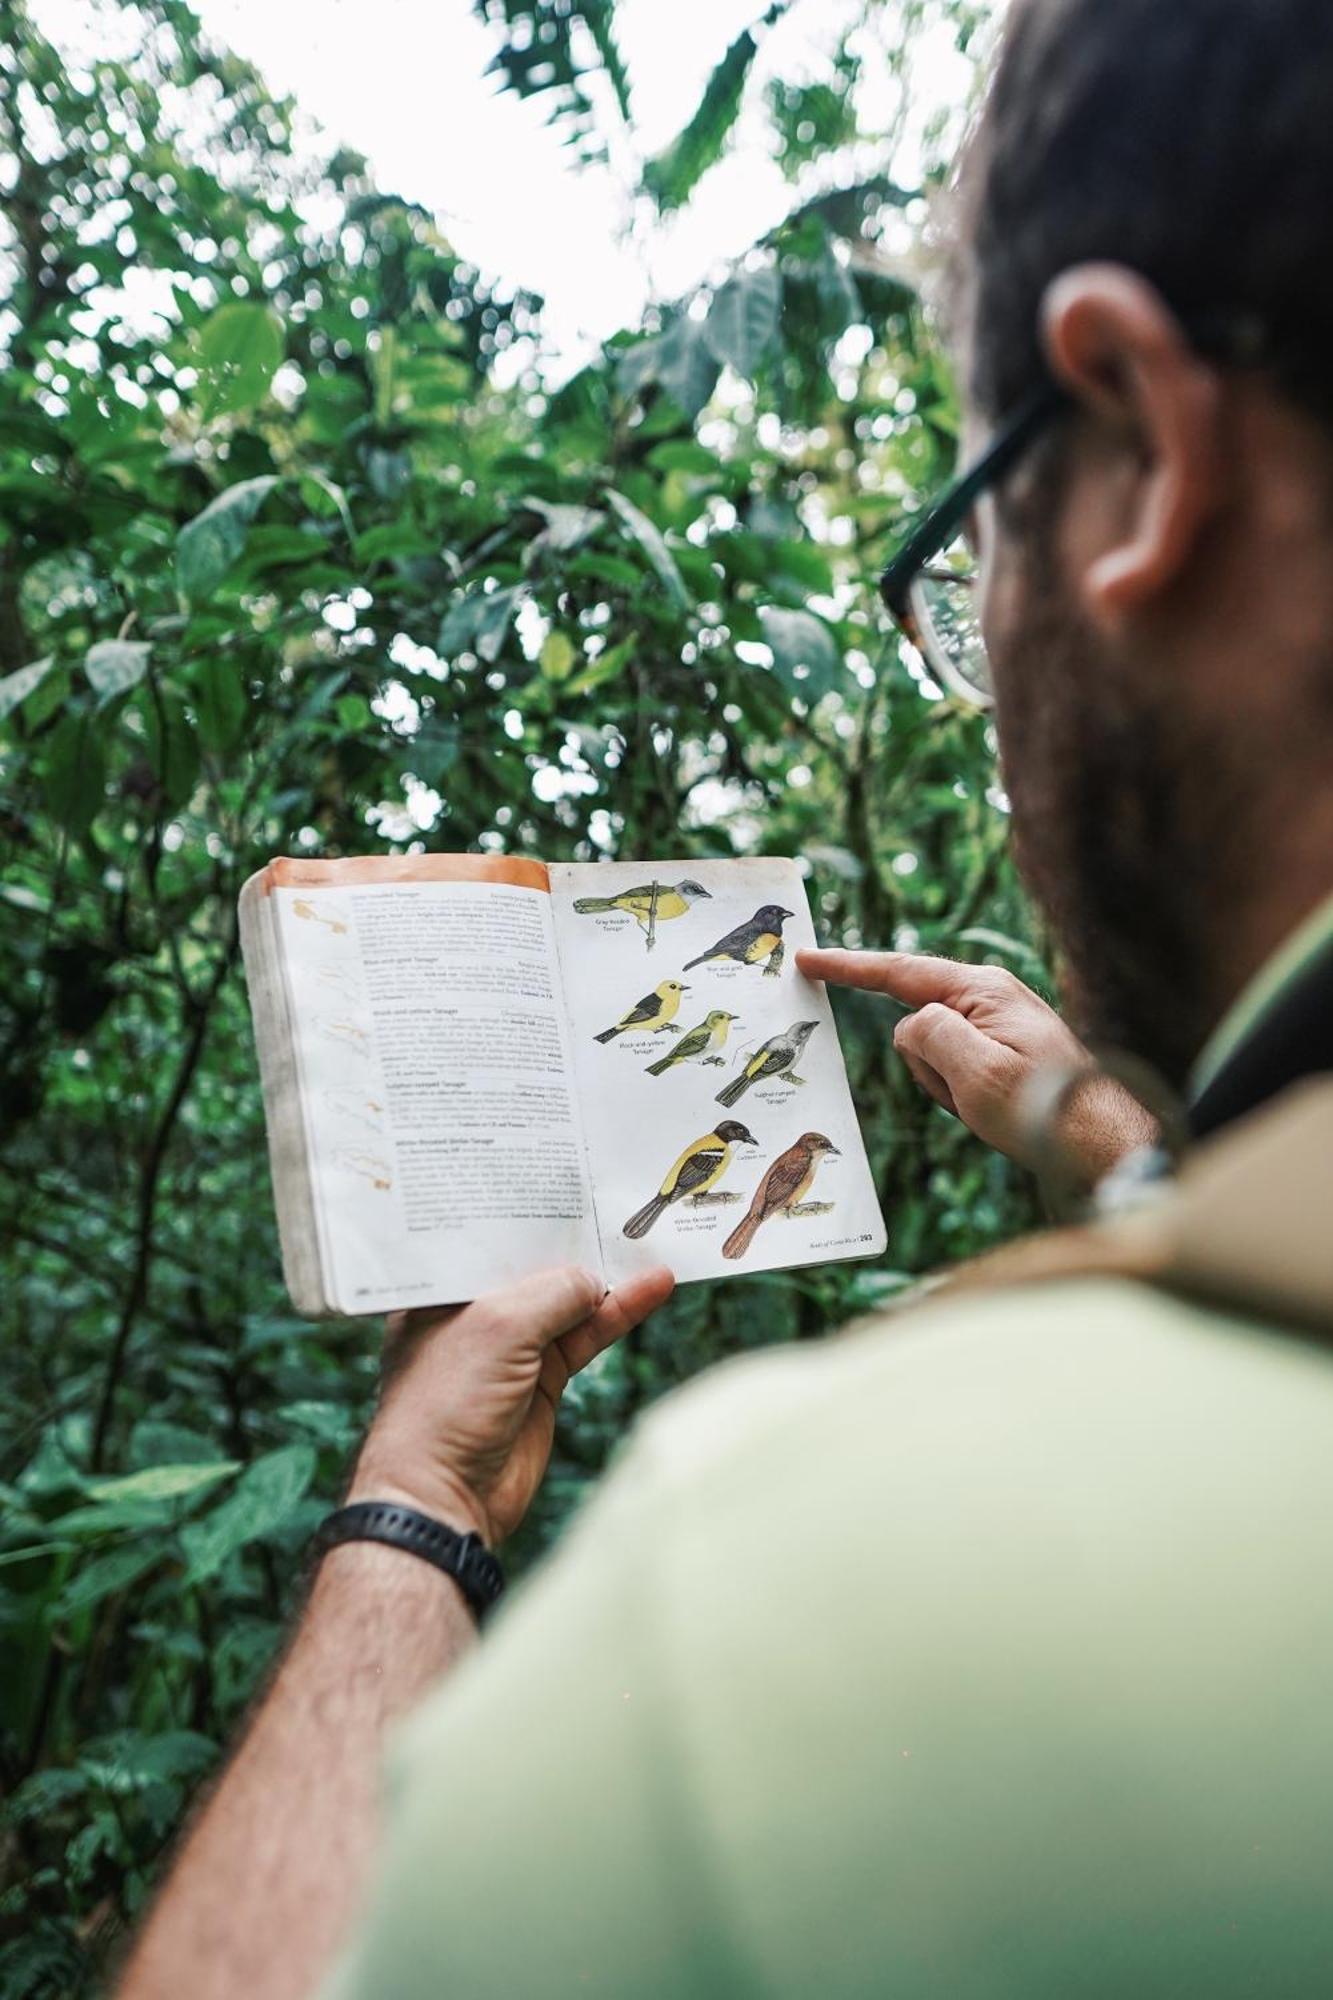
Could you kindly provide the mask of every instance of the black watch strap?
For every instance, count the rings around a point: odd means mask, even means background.
[[[371,1540],[409,1552],[432,1564],[456,1582],[480,1622],[505,1590],[505,1579],[500,1563],[475,1532],[463,1534],[426,1515],[396,1503],[371,1501],[350,1504],[329,1515],[314,1534],[312,1550],[317,1560],[334,1547],[358,1540]]]

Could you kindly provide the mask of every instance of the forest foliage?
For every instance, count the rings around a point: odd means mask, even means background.
[[[541,101],[575,159],[624,177],[626,232],[649,231],[693,201],[729,148],[767,147],[790,184],[790,207],[765,239],[558,380],[542,367],[541,304],[462,260],[433,216],[376,185],[359,156],[316,144],[247,64],[210,45],[182,0],[106,6],[106,52],[61,50],[42,36],[36,1],[0,0],[0,1226],[6,1246],[0,1434],[0,1778],[7,1796],[0,1977],[4,1997],[85,1992],[149,1891],[162,1849],[274,1654],[309,1530],[334,1496],[375,1387],[377,1327],[295,1319],[282,1291],[234,909],[240,883],[270,856],[478,849],[577,859],[766,852],[800,857],[827,938],[943,949],[1042,973],[1012,874],[988,728],[941,697],[883,626],[873,575],[955,456],[956,398],[911,274],[928,185],[957,121],[921,119],[915,55],[928,37],[969,48],[987,10],[960,0],[870,0],[826,9],[823,53],[787,75],[764,66],[790,7],[775,0],[719,57],[694,113],[664,150],[641,151],[613,0],[476,0],[495,43],[495,87]],[[934,1266],[990,1245],[1030,1219],[1026,1184],[917,1095],[892,1055],[890,1010],[853,1002],[840,1016],[890,1233],[887,1261],[692,1288],[570,1390],[549,1480],[512,1560],[519,1569],[551,1542],[643,1405],[716,1359],[759,1344],[817,1338]]]

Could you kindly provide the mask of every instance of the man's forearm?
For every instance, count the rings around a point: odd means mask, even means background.
[[[386,1729],[475,1641],[473,1621],[462,1596],[447,1578],[409,1553],[356,1543],[326,1555],[290,1650],[236,1755],[186,1842],[123,1978],[118,2000],[236,2000],[305,2000],[331,1963],[354,1916],[373,1861],[379,1829],[381,1761]]]

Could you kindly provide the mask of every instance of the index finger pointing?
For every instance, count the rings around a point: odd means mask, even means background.
[[[797,952],[797,965],[805,976],[838,985],[884,993],[912,1009],[935,1002],[951,1003],[966,991],[976,969],[949,959],[908,953],[856,951],[837,949],[803,949]]]

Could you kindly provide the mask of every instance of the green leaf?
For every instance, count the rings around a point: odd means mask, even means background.
[[[568,682],[565,691],[569,696],[584,695],[602,687],[620,675],[635,653],[638,643],[636,635],[630,636],[609,648]]]
[[[249,527],[266,499],[279,482],[275,475],[263,475],[240,482],[224,490],[181,530],[176,545],[176,580],[181,595],[193,604],[203,601],[213,590],[244,549]]]
[[[567,634],[559,630],[553,630],[546,639],[540,651],[540,665],[545,678],[555,682],[561,682],[567,679],[579,656],[577,649]]]
[[[607,499],[628,532],[644,552],[673,604],[681,611],[687,611],[691,605],[688,593],[672,554],[659,529],[621,493],[608,489]]]
[[[152,649],[149,642],[117,639],[99,642],[88,649],[84,664],[89,681],[103,702],[107,701],[137,685],[145,675]]]
[[[220,305],[200,327],[198,338],[200,372],[203,379],[203,409],[206,417],[251,409],[263,400],[283,359],[284,338],[282,324],[266,306],[238,301]]]
[[[85,1563],[66,1586],[57,1601],[57,1611],[59,1616],[72,1616],[136,1582],[163,1559],[164,1547],[133,1543],[113,1549]]]
[[[89,1498],[97,1502],[109,1502],[175,1499],[229,1477],[239,1469],[239,1461],[222,1460],[204,1463],[155,1465],[126,1476],[89,1485],[87,1490]]]
[[[693,422],[711,399],[721,366],[706,338],[703,324],[683,314],[675,319],[665,333],[626,349],[618,360],[617,383],[622,394],[634,395],[655,382],[680,412]]]
[[[0,722],[19,706],[39,687],[54,664],[54,656],[50,655],[38,660],[11,673],[0,680]]]
[[[490,592],[475,590],[453,606],[443,622],[439,642],[439,652],[448,659],[463,651],[473,651],[486,663],[493,664],[501,651],[511,622],[523,594],[521,586]]]
[[[281,1525],[304,1495],[315,1471],[316,1455],[313,1446],[298,1443],[267,1454],[250,1465],[231,1495],[202,1519],[183,1529],[180,1536],[188,1561],[185,1583],[195,1583],[214,1575],[234,1553]]]
[[[106,753],[102,733],[92,727],[87,713],[66,715],[45,743],[42,770],[43,793],[48,808],[65,833],[76,836],[85,832],[105,801]]]
[[[709,78],[703,95],[693,116],[669,147],[645,164],[643,185],[663,213],[683,206],[702,177],[721,156],[739,113],[746,83],[757,52],[755,33],[747,29],[733,41]],[[770,7],[765,25],[785,10],[780,6]]]
[[[169,1730],[153,1732],[128,1729],[89,1741],[80,1755],[80,1766],[95,1783],[122,1796],[155,1784],[180,1782],[198,1775],[215,1760],[218,1746],[207,1736],[192,1730]]]
[[[222,755],[235,749],[243,738],[249,709],[248,695],[232,660],[224,657],[210,656],[196,665],[191,684],[194,710],[201,744],[208,751]]]
[[[523,506],[539,514],[547,525],[534,539],[532,549],[560,553],[575,549],[605,523],[606,517],[600,510],[579,505],[547,502],[530,496],[523,501]]]
[[[833,686],[840,664],[840,657],[833,636],[825,624],[809,612],[764,605],[759,613],[765,642],[773,653],[775,671],[793,695],[812,705]]]
[[[774,344],[779,325],[782,297],[782,278],[775,267],[739,271],[715,296],[704,326],[704,335],[718,361],[729,364],[744,378],[753,382],[759,364]]]

